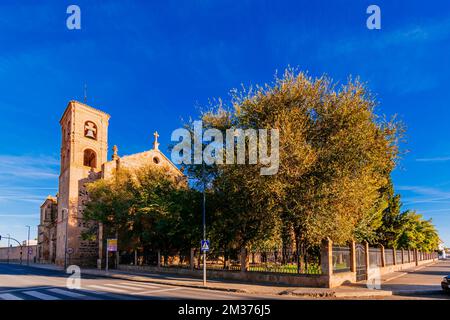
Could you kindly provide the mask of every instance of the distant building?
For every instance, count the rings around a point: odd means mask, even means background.
[[[41,206],[40,211],[40,223],[38,227],[38,248],[37,253],[38,261],[44,263],[55,263],[56,255],[56,244],[57,234],[56,230],[57,224],[57,218],[58,212],[57,199],[56,197],[48,196],[47,198]]]
[[[23,246],[36,246],[38,242],[37,240],[24,240],[22,243]]]
[[[37,245],[32,245],[30,240],[30,246],[16,246],[4,247],[0,247],[0,262],[15,262],[20,263],[18,262],[26,263],[28,260],[31,264],[36,261]]]
[[[136,168],[146,165],[153,165],[171,173],[175,178],[184,179],[184,174],[159,150],[158,133],[154,134],[155,138],[152,149],[141,153],[120,157],[116,146],[114,146],[112,158],[108,162],[108,128],[110,116],[104,112],[77,101],[70,101],[60,121],[62,135],[61,148],[61,169],[59,179],[59,191],[56,197],[48,197],[41,206],[40,220],[38,236],[38,261],[55,263],[59,265],[64,265],[65,251],[69,256],[69,263],[80,265],[96,265],[104,256],[104,244],[102,231],[96,222],[83,220],[83,211],[88,200],[88,195],[86,191],[86,184],[93,181],[110,177],[119,168]],[[85,240],[80,236],[85,229],[97,230],[96,240]]]
[[[448,251],[448,249],[445,248],[444,243],[441,241],[440,245],[439,243],[438,250],[443,253],[441,253],[441,258],[445,260],[448,255],[448,253],[447,254],[446,250]]]

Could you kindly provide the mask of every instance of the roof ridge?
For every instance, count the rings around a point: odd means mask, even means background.
[[[69,103],[73,102],[76,103],[77,103],[88,108],[104,114],[110,117],[111,116],[107,113],[99,109],[93,107],[85,103],[81,102],[77,100],[70,100]]]

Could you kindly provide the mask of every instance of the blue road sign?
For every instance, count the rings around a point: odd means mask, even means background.
[[[201,243],[201,251],[204,252],[208,252],[210,247],[210,245],[209,240],[202,240]]]

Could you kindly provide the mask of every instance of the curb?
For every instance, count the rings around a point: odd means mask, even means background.
[[[392,291],[380,290],[374,290],[376,291],[352,292],[326,291],[310,292],[283,292],[280,294],[293,295],[302,297],[323,298],[358,298],[381,297],[385,297],[394,295]]]
[[[392,291],[394,296],[395,295],[413,296],[422,295],[439,295],[445,293],[443,290],[435,289],[437,290],[398,290]]]

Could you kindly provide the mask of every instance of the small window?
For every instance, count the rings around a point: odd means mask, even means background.
[[[96,158],[96,152],[90,149],[86,149],[84,152],[84,156],[83,165],[91,168],[95,168],[97,167]]]
[[[160,159],[159,158],[155,156],[154,158],[153,156],[153,161],[155,164],[159,164],[160,163]]]

